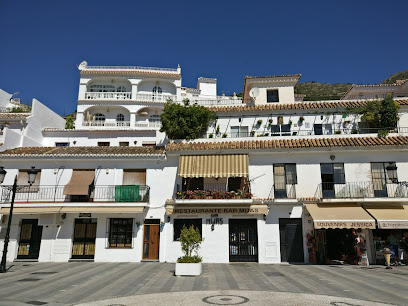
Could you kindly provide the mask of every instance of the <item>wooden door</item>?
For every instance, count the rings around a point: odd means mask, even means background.
[[[281,259],[282,262],[304,262],[303,242],[302,231],[302,220],[293,218],[279,218],[280,239]]]
[[[159,249],[160,229],[160,225],[158,224],[145,224],[144,227],[143,249],[143,259],[146,260],[159,260]]]
[[[17,259],[38,259],[39,255],[42,233],[43,227],[38,225],[38,219],[24,219],[22,220],[19,244]]]
[[[96,237],[97,219],[75,219],[74,236],[73,240],[72,259],[93,259],[95,254],[95,243]]]

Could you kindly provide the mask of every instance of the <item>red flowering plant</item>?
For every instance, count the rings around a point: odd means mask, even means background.
[[[177,198],[180,199],[204,199],[208,198],[217,199],[231,199],[235,198],[246,199],[252,198],[252,193],[241,190],[228,192],[224,191],[212,190],[187,190],[189,191],[177,192]]]

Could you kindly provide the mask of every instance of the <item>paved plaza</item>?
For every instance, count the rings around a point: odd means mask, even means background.
[[[220,264],[203,264],[203,274],[199,277],[174,277],[174,264],[168,263],[88,263],[82,262],[60,263],[16,263],[8,263],[9,273],[0,274],[0,305],[75,305],[79,304],[92,305],[244,305],[332,305],[336,306],[357,305],[374,305],[374,302],[401,305],[408,305],[408,267],[395,267],[390,271],[381,266],[360,267],[356,266],[279,265],[263,265],[255,263]]]

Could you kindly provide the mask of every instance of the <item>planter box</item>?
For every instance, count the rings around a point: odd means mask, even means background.
[[[202,264],[201,262],[199,263],[176,263],[175,271],[175,275],[178,276],[197,276],[201,275],[202,271]]]

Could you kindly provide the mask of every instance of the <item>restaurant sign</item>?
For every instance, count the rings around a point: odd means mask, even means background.
[[[193,214],[222,214],[245,215],[250,215],[267,214],[267,205],[253,205],[248,207],[166,207],[166,214],[170,215],[171,214],[180,214],[184,215]]]

